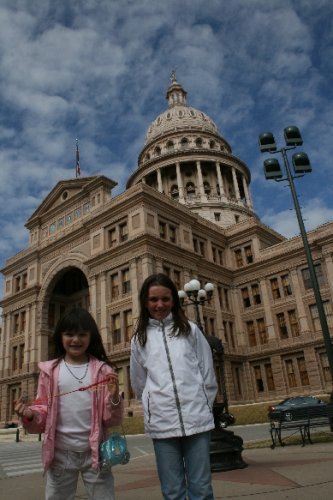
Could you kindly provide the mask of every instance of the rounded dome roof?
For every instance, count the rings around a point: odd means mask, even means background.
[[[175,131],[178,129],[184,130],[184,129],[205,131],[209,133],[219,134],[217,127],[211,118],[201,111],[187,105],[186,102],[186,97],[187,93],[177,81],[173,71],[172,78],[172,83],[167,92],[167,98],[169,102],[169,108],[158,116],[151,124],[146,134],[144,146],[146,146],[156,138],[169,132]]]

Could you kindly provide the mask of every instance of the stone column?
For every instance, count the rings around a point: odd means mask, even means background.
[[[104,345],[107,345],[108,341],[107,316],[106,318],[106,299],[105,301],[106,295],[106,273],[105,271],[101,273],[100,278],[100,331]]]
[[[183,182],[181,174],[180,163],[178,162],[176,162],[176,169],[177,181],[179,196],[179,202],[181,203],[185,203],[184,190]]]
[[[274,326],[274,322],[271,307],[271,300],[269,296],[268,291],[267,283],[265,279],[261,279],[259,282],[262,302],[264,307],[265,315],[265,322],[267,330],[268,336],[268,341],[276,339],[276,335]]]
[[[157,175],[158,191],[161,193],[163,193],[162,176],[161,174],[161,170],[159,167],[157,170]]]
[[[196,165],[197,169],[198,187],[200,198],[202,202],[207,201],[207,198],[204,190],[202,173],[201,168],[201,162],[197,160]]]
[[[32,365],[36,367],[39,360],[38,359],[37,334],[36,315],[37,304],[32,304],[31,311],[31,330],[32,334],[31,338],[30,355],[30,363],[29,367],[30,371],[33,370]]]
[[[231,167],[232,173],[233,183],[236,199],[238,202],[240,199],[240,195],[237,178],[236,174],[236,170],[235,167]]]
[[[11,332],[13,328],[13,314],[7,314],[6,317],[7,320],[4,325],[5,329],[3,329],[4,333],[5,342],[4,357],[4,377],[9,376],[10,372],[10,361],[11,357],[10,346],[10,342]]]
[[[221,166],[219,162],[216,162],[216,171],[218,184],[221,198],[224,197],[225,197],[225,192],[224,187],[223,180],[221,172]]]
[[[23,367],[23,371],[29,371],[30,352],[29,339],[29,333],[33,331],[31,323],[31,305],[27,307],[26,312],[26,328],[24,334],[24,354]]]
[[[333,259],[331,254],[326,254],[328,255],[324,255],[325,262],[327,271],[327,277],[328,285],[330,290],[331,300],[332,302],[333,296]]]
[[[0,343],[0,376],[1,378],[5,377],[6,360],[7,352],[7,345],[9,345],[9,337],[7,336],[8,326],[9,316],[8,314],[4,314],[2,318],[2,333]]]
[[[97,318],[97,313],[96,294],[97,296],[96,287],[96,276],[92,276],[89,280],[89,284],[90,304],[90,311],[94,318]]]
[[[130,266],[129,270],[131,286],[132,300],[132,311],[133,325],[135,320],[138,318],[139,312],[139,305],[138,300],[139,290],[138,269],[138,265],[139,259],[135,258],[137,259],[132,259],[129,264]]]
[[[248,207],[253,208],[252,203],[252,202],[249,191],[247,183],[244,175],[242,175],[242,179],[243,187],[244,190],[246,203]]]

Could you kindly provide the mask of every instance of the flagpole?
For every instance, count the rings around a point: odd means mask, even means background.
[[[81,172],[80,165],[79,148],[78,143],[78,139],[76,139],[76,178],[79,177],[80,177]]]

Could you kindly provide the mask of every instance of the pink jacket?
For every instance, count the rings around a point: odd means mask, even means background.
[[[40,373],[38,383],[37,399],[41,399],[42,403],[30,406],[33,412],[33,420],[29,421],[27,418],[23,418],[22,422],[27,431],[31,433],[44,433],[42,449],[42,459],[44,468],[44,472],[49,468],[54,456],[56,423],[58,408],[58,397],[54,397],[58,391],[58,387],[59,365],[62,358],[58,358],[53,360],[39,363]],[[93,468],[98,468],[99,464],[99,445],[107,436],[107,428],[113,425],[120,425],[123,415],[123,402],[122,397],[120,404],[116,406],[112,405],[110,399],[110,394],[106,385],[102,385],[97,388],[99,389],[91,391],[92,407],[91,431],[89,439],[92,456],[92,464]],[[92,384],[105,379],[106,375],[113,371],[110,366],[90,355],[90,364],[92,376]],[[62,397],[71,397],[69,395]]]

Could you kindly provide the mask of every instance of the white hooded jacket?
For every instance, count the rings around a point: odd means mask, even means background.
[[[130,370],[132,387],[137,396],[142,402],[144,413],[145,431],[150,437],[159,439],[186,436],[214,429],[214,423],[212,407],[217,391],[217,385],[214,370],[211,349],[204,335],[194,323],[190,322],[192,332],[187,336],[172,336],[173,317],[171,313],[162,321],[150,319],[147,331],[147,342],[143,348],[134,336],[131,345],[131,357]]]

